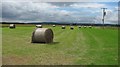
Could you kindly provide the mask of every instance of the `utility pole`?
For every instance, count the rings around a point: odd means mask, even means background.
[[[106,15],[106,11],[104,11],[108,8],[101,8],[103,11],[103,16],[102,21],[103,23],[103,27],[104,29],[104,25],[105,21],[104,23],[105,19],[104,19]]]

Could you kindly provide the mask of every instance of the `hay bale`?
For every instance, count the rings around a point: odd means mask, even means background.
[[[36,25],[37,28],[42,28],[42,25]]]
[[[92,28],[92,26],[89,26],[89,28]]]
[[[70,26],[70,29],[73,30],[75,28],[72,26]]]
[[[10,24],[9,27],[10,28],[12,29],[16,27],[15,24]]]
[[[78,28],[81,28],[81,26],[78,26]]]
[[[84,26],[85,29],[87,26]]]
[[[32,35],[32,43],[52,43],[53,41],[53,39],[54,35],[52,30],[48,28],[39,28],[35,29],[35,30]]]
[[[55,27],[55,25],[52,26]]]
[[[67,27],[63,26],[62,25],[62,29],[65,29]]]

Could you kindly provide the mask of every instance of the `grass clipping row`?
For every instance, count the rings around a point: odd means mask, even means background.
[[[37,28],[37,30],[36,28],[34,32],[33,30],[32,39],[32,43],[52,43],[53,41],[53,39],[54,35],[52,30],[48,28]]]

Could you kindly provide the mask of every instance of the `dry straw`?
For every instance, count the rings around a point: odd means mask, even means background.
[[[32,43],[52,43],[53,41],[53,39],[54,35],[52,30],[48,28],[39,28],[35,29],[35,30],[32,35]]]
[[[62,29],[65,29],[67,27],[63,26],[62,25]]]
[[[36,25],[37,28],[42,28],[42,25]]]
[[[92,26],[89,26],[89,28],[92,28]]]
[[[12,29],[16,27],[15,24],[10,24],[9,27],[10,28]]]
[[[75,28],[72,26],[70,26],[70,29],[73,30]]]
[[[78,28],[81,28],[81,26],[78,26]]]
[[[53,25],[54,28],[56,25]]]
[[[84,26],[85,29],[87,26]]]

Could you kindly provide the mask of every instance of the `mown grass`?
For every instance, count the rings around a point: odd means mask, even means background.
[[[31,39],[32,33],[35,28],[34,26],[30,27],[22,27],[20,26],[15,29],[10,29],[6,27],[2,28],[2,36],[3,36],[2,40],[3,60],[3,64],[6,65],[10,64],[11,65],[16,65],[14,64],[23,65],[63,65],[114,65],[118,64],[118,30],[116,29],[109,29],[91,28],[93,29],[87,28],[81,28],[75,27],[74,30],[70,30],[68,25],[66,29],[61,29],[61,26],[51,27],[53,26],[47,25],[43,27],[51,28],[53,28],[52,29],[54,33],[54,43],[49,44],[31,43]]]

